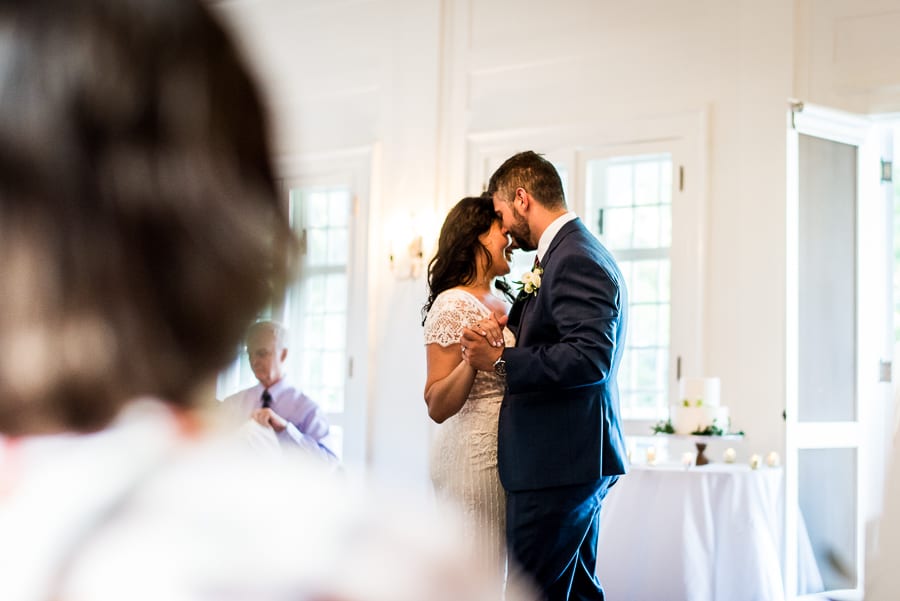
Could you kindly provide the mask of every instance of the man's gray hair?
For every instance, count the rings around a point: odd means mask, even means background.
[[[275,334],[276,348],[285,348],[287,336],[287,328],[278,322],[270,320],[264,320],[256,322],[249,327],[245,340],[248,340],[257,333],[266,332],[271,332]]]

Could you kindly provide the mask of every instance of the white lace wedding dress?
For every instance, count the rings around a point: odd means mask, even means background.
[[[431,448],[430,471],[436,494],[457,504],[466,513],[471,530],[471,534],[486,561],[498,561],[501,566],[505,563],[505,492],[500,482],[497,467],[497,443],[499,410],[503,395],[503,381],[493,373],[478,372],[466,402],[458,413],[439,425]],[[463,327],[470,325],[489,315],[491,311],[476,297],[462,290],[450,289],[439,294],[428,313],[425,323],[425,344],[437,343],[445,347],[459,342]],[[506,346],[514,346],[514,337],[509,330],[503,331]]]

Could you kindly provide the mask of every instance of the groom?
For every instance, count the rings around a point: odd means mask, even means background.
[[[508,325],[517,337],[516,347],[501,349],[490,345],[481,331],[465,328],[461,341],[464,359],[476,369],[495,372],[506,379],[506,391],[499,416],[498,467],[502,484],[507,491],[507,542],[511,556],[542,590],[547,600],[604,600],[604,594],[595,574],[600,506],[609,489],[625,471],[625,449],[620,420],[617,373],[623,351],[627,317],[627,297],[622,275],[612,256],[567,208],[559,174],[550,162],[530,150],[511,157],[492,175],[488,191],[505,228],[523,250],[537,250],[539,283],[530,277],[521,280],[535,282],[521,291],[511,311]]]

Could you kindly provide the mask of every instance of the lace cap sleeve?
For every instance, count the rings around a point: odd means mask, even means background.
[[[458,343],[464,327],[474,323],[489,314],[488,310],[467,293],[454,290],[448,290],[439,295],[432,306],[425,320],[424,329],[425,344],[436,343],[444,347]]]

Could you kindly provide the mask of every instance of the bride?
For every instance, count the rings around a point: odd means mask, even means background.
[[[437,496],[456,503],[466,513],[472,536],[486,561],[496,561],[501,570],[505,561],[505,494],[497,472],[497,438],[499,410],[503,395],[503,383],[499,376],[488,372],[478,372],[463,360],[459,340],[464,327],[478,326],[493,314],[502,324],[506,321],[507,303],[492,293],[491,284],[495,278],[510,273],[511,242],[494,210],[492,200],[486,197],[469,197],[461,200],[449,212],[441,229],[436,256],[430,262],[428,272],[429,295],[424,308],[424,333],[427,357],[427,377],[424,394],[430,418],[440,425],[432,447],[430,462],[431,477]],[[500,333],[495,326],[485,328],[483,333],[491,344],[514,346],[514,336],[506,328]],[[505,282],[497,280],[497,288],[509,296]]]

